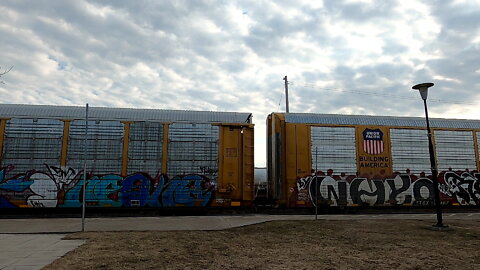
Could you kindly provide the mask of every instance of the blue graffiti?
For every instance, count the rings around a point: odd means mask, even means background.
[[[10,179],[6,179],[6,174],[14,168],[11,164],[8,166],[0,170],[0,208],[13,208],[26,206],[28,204],[26,202],[29,197],[34,194],[30,188],[34,181],[28,180],[28,176],[22,175],[17,175]]]
[[[150,177],[146,174],[142,173],[136,173],[125,178],[122,183],[122,189],[121,189],[123,205],[127,207],[136,206],[144,206],[157,207],[161,206],[158,199],[160,195],[165,181],[164,176],[160,176],[160,180],[159,183]]]
[[[86,185],[86,193],[83,192],[84,179],[80,180],[77,185],[66,193],[65,198],[65,203],[59,207],[80,207],[82,204],[84,194],[86,194],[85,201],[89,207],[122,207],[121,194],[121,183],[123,179],[120,175],[113,175],[94,176],[87,180]]]
[[[17,206],[12,203],[6,198],[2,196],[0,196],[0,208],[16,208]]]
[[[84,190],[84,180],[83,172],[77,172],[70,168],[63,168],[47,166],[49,172],[45,173],[33,170],[22,175],[18,175],[10,179],[6,179],[7,174],[13,166],[0,169],[0,208],[25,207],[55,207],[70,208],[81,207],[84,199],[87,207],[183,207],[208,206],[212,199],[215,186],[205,175],[190,175],[176,176],[170,179],[165,175],[158,175],[154,178],[145,173],[138,172],[124,178],[118,174],[96,175],[88,175]]]
[[[19,179],[14,179],[6,180],[5,182],[1,182],[0,185],[0,189],[15,192],[22,192],[29,188],[31,184],[35,181],[25,180],[22,178]]]
[[[187,175],[183,177],[177,176],[170,181],[166,187],[162,195],[162,205],[166,207],[187,206],[191,207],[198,206],[206,206],[212,196],[213,185],[211,185],[209,179],[203,176],[199,175]]]

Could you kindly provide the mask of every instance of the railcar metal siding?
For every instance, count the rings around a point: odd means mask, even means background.
[[[286,147],[285,122],[284,115],[280,114],[274,114],[273,128],[274,136],[274,158],[275,164],[274,173],[274,181],[275,181],[273,193],[276,194],[274,198],[279,199],[283,199],[286,195],[285,191],[283,191],[287,188],[286,177],[286,163],[285,159]]]
[[[436,130],[434,131],[436,155],[439,171],[446,171],[450,169],[457,170],[476,170],[476,165],[474,143],[473,139],[474,139],[472,131],[458,131]]]
[[[242,136],[240,128],[236,127],[222,126],[220,129],[220,142],[219,146],[220,150],[220,162],[219,170],[220,180],[218,184],[218,189],[219,193],[223,193],[225,198],[241,198],[242,194],[242,159],[243,153],[241,140]]]
[[[87,150],[87,171],[96,174],[120,174],[122,166],[123,139],[124,127],[121,122],[111,121],[88,121]],[[84,167],[84,153],[85,131],[85,120],[72,121],[70,128],[68,145],[67,166],[80,170]]]
[[[217,182],[218,166],[219,127],[208,124],[198,124],[174,123],[169,127],[168,144],[168,162],[167,168],[169,176],[189,174],[200,174],[205,175],[211,180]]]
[[[290,113],[289,113],[285,114],[285,122],[290,123],[321,124],[326,125],[339,125],[372,126],[408,127],[407,128],[417,127],[422,128],[426,127],[425,119],[421,117],[406,117],[384,116],[362,115],[345,115],[323,114]],[[462,129],[480,129],[480,121],[478,120],[452,119],[430,118],[430,127],[435,128]]]
[[[280,187],[281,192],[276,203],[289,207],[296,206],[313,206],[315,200],[324,205],[340,205],[357,206],[364,205],[377,206],[384,205],[425,206],[434,205],[428,144],[424,118],[410,118],[293,114],[272,113],[269,117],[269,165],[281,167],[278,173],[270,167],[268,182],[272,188]],[[469,120],[437,119],[433,121],[434,133],[433,140],[440,171],[439,178],[442,204],[455,205],[478,205],[477,194],[479,161],[478,145],[480,144],[478,125],[480,121]],[[335,170],[329,172],[327,167],[335,167],[335,162],[323,168],[320,163],[327,163],[330,157],[324,157],[324,152],[317,150],[322,147],[336,153],[339,143],[335,141],[335,132],[323,134],[319,131],[338,128],[354,128],[355,137],[352,141],[355,149],[351,156],[356,158],[356,165],[353,159],[352,168],[356,168],[356,173],[345,173]],[[325,172],[315,175],[303,174],[305,160],[303,148],[310,143],[309,165]],[[305,125],[309,127],[310,135],[304,142],[305,132],[301,131]],[[279,151],[276,152],[274,140],[280,136]],[[323,161],[316,164],[315,158]],[[318,155],[314,155],[316,147]],[[329,141],[328,136],[334,137]],[[281,156],[276,159],[278,152]],[[292,183],[295,176],[297,181]],[[449,171],[450,166],[454,171]]]
[[[163,141],[164,137],[163,130],[163,124],[154,122],[134,122],[130,124],[129,144],[128,151],[128,174],[139,172],[146,172],[151,175],[155,175],[162,171]]]
[[[266,123],[267,146],[267,154],[266,152],[267,158],[266,178],[267,182],[267,195],[268,199],[273,197],[272,191],[274,190],[273,187],[273,181],[269,180],[274,178],[273,175],[274,175],[273,171],[275,164],[273,156],[274,151],[273,150],[274,134],[272,130],[273,130],[273,123],[272,118],[274,117],[270,114],[267,118]]]
[[[312,169],[326,173],[328,170],[332,170],[336,173],[354,174],[357,172],[356,159],[356,151],[355,128],[345,127],[317,127],[311,126],[311,151]]]
[[[273,155],[275,165],[273,169],[274,174],[273,175],[274,184],[273,185],[272,191],[274,198],[278,199],[282,197],[284,193],[282,187],[284,187],[286,183],[283,183],[283,177],[285,169],[285,164],[283,164],[283,155],[284,151],[283,142],[283,137],[281,133],[274,133],[273,150],[274,148],[274,157]]]
[[[393,166],[393,171],[405,173],[408,168],[412,174],[413,173],[430,172],[429,150],[427,132],[426,130],[410,129],[390,129]]]
[[[251,113],[226,112],[200,111],[172,110],[146,109],[118,108],[93,107],[89,107],[89,116],[90,120],[129,121],[175,122],[230,123],[251,123]],[[0,107],[0,117],[25,118],[29,118],[33,116],[38,118],[51,119],[81,120],[85,118],[85,107],[69,106],[35,105],[9,104],[2,104]]]
[[[81,207],[81,196],[86,196],[87,207],[134,207],[245,206],[253,202],[254,183],[253,166],[253,125],[249,123],[251,114],[196,112],[160,112],[149,110],[140,111],[99,109],[89,114],[88,131],[86,135],[83,108],[26,106],[24,111],[11,107],[23,116],[1,115],[0,124],[0,144],[2,148],[3,178],[0,189],[1,207]],[[83,191],[83,170],[85,157],[87,161],[88,180]],[[157,117],[175,118],[172,122],[149,120],[151,112]],[[220,139],[220,130],[232,132],[225,133],[224,140]],[[87,150],[84,157],[85,137]],[[145,119],[128,119],[143,116]],[[225,172],[220,176],[219,167]],[[44,119],[36,114],[47,115]],[[222,152],[225,159],[219,160]],[[223,142],[225,149],[218,146]],[[22,165],[21,160],[29,161]],[[33,114],[29,119],[28,112]]]
[[[253,128],[247,128],[242,128],[242,147],[243,145],[242,154],[242,160],[241,158],[242,164],[242,181],[241,185],[243,190],[242,199],[245,201],[250,201],[250,202],[254,200],[254,191],[255,193],[254,184],[254,133]]]
[[[248,205],[252,203],[254,190],[254,154],[253,156],[254,147],[253,126],[231,125],[230,124],[220,125],[219,158],[219,168],[218,173],[219,177],[217,185],[217,203],[226,206],[233,206]]]
[[[60,166],[60,162],[63,130],[63,122],[59,120],[47,119],[32,119],[15,119],[7,120],[6,127],[4,145],[4,150],[2,164],[3,166],[14,165],[14,169],[8,173],[13,175],[33,170],[45,170],[45,164],[49,165]]]
[[[3,162],[4,146],[5,135],[6,123],[7,119],[0,119],[0,165],[2,160]]]
[[[476,154],[477,166],[477,170],[480,170],[480,131],[476,131],[475,133],[476,139],[475,137],[476,142],[475,144]]]
[[[280,200],[284,198],[286,183],[284,178],[286,169],[285,168],[285,121],[283,114],[273,113],[267,117],[268,135],[268,141],[267,156],[268,168],[267,166],[268,198],[271,199]]]
[[[285,135],[284,139],[285,145],[285,154],[284,161],[285,159],[284,173],[286,180],[286,185],[283,186],[283,194],[286,194],[286,198],[290,198],[294,195],[296,183],[299,177],[303,177],[311,174],[310,140],[310,128],[304,124],[291,124],[285,123]],[[289,201],[289,204],[294,203]]]

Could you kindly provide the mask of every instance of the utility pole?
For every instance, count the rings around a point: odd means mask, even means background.
[[[286,103],[286,112],[289,113],[289,106],[288,91],[288,82],[287,77],[286,75],[283,79],[285,82],[285,87]]]
[[[86,106],[85,115],[85,128],[84,149],[84,168],[83,175],[84,179],[83,183],[83,187],[82,208],[82,232],[85,232],[85,221],[86,203],[86,199],[87,193],[86,189],[87,175],[87,147],[88,139],[87,141],[88,133],[88,112],[89,106],[87,102]]]
[[[315,172],[314,176],[315,184],[315,220],[318,220],[318,191],[319,185],[317,184],[318,180],[317,178],[318,166],[318,152],[317,154],[318,147],[315,147]]]

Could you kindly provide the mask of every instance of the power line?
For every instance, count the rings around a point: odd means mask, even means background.
[[[280,96],[280,99],[278,103],[278,110],[276,111],[280,111],[281,103],[281,102],[283,99],[283,92]]]
[[[298,84],[290,81],[289,84],[298,87],[309,88],[317,90],[325,91],[333,91],[349,93],[372,96],[377,96],[402,99],[411,100],[415,99],[414,97],[408,96],[397,95],[379,92],[368,91],[356,89],[347,89],[340,87],[320,87],[312,83],[308,83]],[[464,101],[447,100],[435,99],[429,99],[429,102],[443,103],[447,104],[470,105],[477,105],[477,103]]]

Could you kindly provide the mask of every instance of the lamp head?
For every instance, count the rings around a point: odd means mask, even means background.
[[[423,100],[426,100],[428,95],[428,88],[433,86],[435,84],[431,83],[422,83],[413,86],[412,89],[419,90],[421,96]]]

